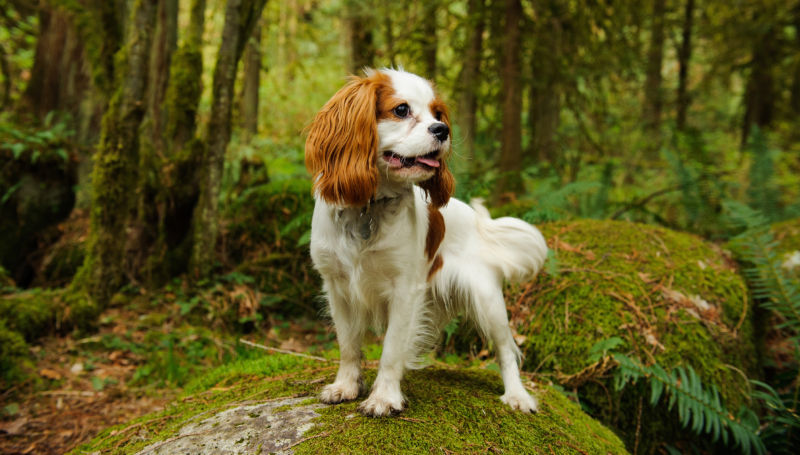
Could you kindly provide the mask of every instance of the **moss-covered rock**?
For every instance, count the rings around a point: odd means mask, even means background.
[[[630,449],[639,453],[652,453],[663,442],[677,443],[689,434],[665,408],[650,409],[648,388],[643,384],[616,392],[611,380],[613,362],[594,362],[589,351],[599,341],[617,337],[624,342],[615,349],[648,364],[657,363],[666,369],[691,365],[706,384],[718,387],[727,407],[735,411],[748,400],[748,377],[759,377],[746,286],[733,264],[719,249],[697,237],[653,226],[624,222],[584,220],[575,222],[546,224],[541,227],[555,256],[548,269],[533,282],[511,291],[509,301],[518,332],[527,337],[523,345],[525,369],[550,376],[554,381],[577,391],[582,403],[592,414],[618,430]]]
[[[124,426],[106,430],[88,444],[75,449],[74,453],[292,453],[427,453],[433,451],[447,453],[562,453],[623,454],[627,451],[615,434],[583,413],[580,408],[551,387],[539,386],[536,391],[542,404],[540,413],[532,415],[511,411],[498,400],[503,385],[497,373],[483,370],[452,370],[435,367],[408,373],[404,386],[410,407],[398,417],[378,419],[363,417],[356,410],[357,402],[333,406],[321,405],[315,397],[323,385],[335,377],[336,367],[284,355],[275,355],[223,367],[201,378],[187,388],[187,395],[160,413],[143,417]],[[368,381],[374,379],[374,370],[367,374]]]
[[[94,324],[98,313],[97,308],[86,296],[63,289],[45,290],[38,288],[0,296],[0,319],[5,320],[8,327],[24,336],[27,340],[32,341],[55,331],[65,331],[75,327],[82,328],[87,328]]]

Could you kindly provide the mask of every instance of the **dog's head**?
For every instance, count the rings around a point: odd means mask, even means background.
[[[365,78],[354,77],[327,102],[313,120],[305,146],[305,164],[312,176],[316,194],[331,203],[348,206],[365,206],[375,194],[381,179],[397,182],[416,183],[428,193],[432,205],[437,208],[446,204],[454,188],[454,179],[446,164],[451,144],[450,123],[447,108],[436,95],[430,82],[416,75],[401,71],[384,69],[367,71]]]

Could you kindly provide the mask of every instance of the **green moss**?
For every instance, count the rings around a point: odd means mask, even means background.
[[[729,409],[736,410],[748,400],[748,381],[744,376],[759,377],[746,286],[729,260],[718,249],[696,237],[653,226],[622,222],[585,220],[577,222],[545,224],[541,228],[555,254],[559,273],[542,273],[535,282],[511,291],[508,301],[519,304],[518,332],[526,336],[524,368],[550,376],[556,381],[576,389],[583,402],[592,413],[621,431],[631,450],[640,438],[639,453],[650,453],[663,441],[680,440],[687,432],[674,427],[665,409],[639,420],[639,401],[643,396],[645,408],[649,408],[649,391],[646,387],[627,388],[621,393],[615,393],[606,369],[593,367],[589,357],[589,349],[599,341],[613,337],[624,339],[624,345],[617,349],[650,364],[656,362],[667,369],[680,365],[691,365],[706,383],[718,386]],[[696,295],[710,306],[704,311],[691,300]],[[647,422],[645,430],[638,423]]]
[[[613,433],[584,414],[578,406],[550,387],[540,386],[537,392],[542,405],[541,413],[532,415],[513,412],[499,401],[498,397],[502,392],[502,382],[496,373],[483,370],[449,370],[438,367],[410,372],[403,384],[410,404],[400,417],[379,419],[363,417],[356,410],[357,402],[321,408],[317,424],[307,435],[308,439],[293,448],[296,453],[415,453],[434,451],[462,453],[483,453],[487,452],[560,454],[573,453],[626,453],[625,448]],[[275,355],[225,366],[213,372],[187,388],[190,394],[172,404],[163,412],[138,419],[126,425],[106,430],[89,443],[74,450],[75,454],[96,451],[115,453],[133,453],[154,442],[170,438],[188,421],[199,414],[209,415],[240,402],[258,402],[284,396],[315,396],[323,385],[334,378],[336,366],[312,362],[292,356]],[[368,371],[367,381],[374,379],[374,371]]]
[[[24,370],[31,365],[28,349],[23,336],[19,333],[10,329],[7,325],[5,320],[0,317],[0,391],[6,390],[10,385],[24,377]]]
[[[66,331],[75,327],[87,329],[97,317],[97,308],[84,296],[66,291],[62,289],[46,290],[36,288],[17,293],[0,296],[0,319],[4,319],[10,328],[22,334],[27,340],[32,341],[53,331]]]

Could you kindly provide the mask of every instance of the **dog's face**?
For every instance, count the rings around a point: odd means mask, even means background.
[[[396,181],[422,182],[433,177],[450,148],[450,130],[446,107],[436,96],[429,82],[408,72],[387,71],[390,81],[390,86],[383,90],[378,100],[377,114],[378,118],[377,129],[379,142],[378,147],[378,166],[380,174]]]
[[[369,71],[366,78],[354,78],[333,96],[319,112],[312,123],[306,145],[306,165],[313,177],[315,192],[330,203],[348,206],[364,206],[374,196],[381,179],[397,182],[415,183],[427,191],[434,206],[439,207],[446,203],[453,191],[454,181],[445,161],[450,149],[451,141],[449,118],[446,106],[436,95],[431,84],[418,76],[406,72],[391,70]]]

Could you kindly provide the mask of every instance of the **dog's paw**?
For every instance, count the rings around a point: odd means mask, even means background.
[[[369,397],[360,404],[358,408],[361,413],[370,417],[382,417],[396,414],[402,411],[405,406],[405,401],[401,393],[397,393],[385,394],[373,392]]]
[[[335,382],[325,386],[319,396],[320,401],[327,404],[335,404],[348,401],[352,401],[358,397],[360,389],[360,385],[359,382]]]
[[[537,400],[524,390],[523,391],[512,393],[507,393],[500,397],[501,401],[502,401],[513,409],[528,413],[534,413],[538,412],[538,405]]]

